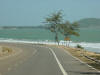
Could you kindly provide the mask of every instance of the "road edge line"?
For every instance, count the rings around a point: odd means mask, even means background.
[[[69,75],[67,73],[61,64],[56,55],[54,51],[52,50],[54,49],[49,48],[53,55],[56,60],[57,63],[60,69],[63,74],[64,75]]]
[[[70,53],[64,49],[65,52],[75,59],[84,64],[88,66],[88,67],[93,69],[100,73],[100,71],[95,68],[94,67],[89,65],[85,62],[84,62],[78,58],[74,56]]]

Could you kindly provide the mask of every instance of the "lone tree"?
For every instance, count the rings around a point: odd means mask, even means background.
[[[48,24],[48,28],[51,32],[55,33],[55,40],[58,44],[59,46],[59,41],[58,34],[60,29],[60,25],[61,25],[63,19],[62,18],[62,14],[59,10],[59,12],[51,14],[51,15],[46,18],[45,17],[45,22],[44,22],[47,26]]]
[[[64,35],[65,39],[65,41],[69,41],[68,45],[66,46],[69,46],[71,35],[78,36],[79,36],[78,29],[79,31],[79,24],[76,22],[70,23],[69,21],[65,21],[67,22],[61,24],[60,29],[61,34]]]
[[[61,11],[59,11],[59,12],[51,14],[51,15],[46,18],[45,17],[45,22],[44,22],[47,26],[48,24],[48,28],[51,32],[55,33],[55,40],[58,44],[59,46],[59,42],[58,33],[60,33],[66,37],[64,38],[69,38],[70,39],[71,34],[72,35],[79,36],[78,32],[77,31],[79,28],[79,26],[77,22],[71,23],[67,21],[64,22],[63,19]],[[71,40],[69,40],[69,41],[70,41]]]

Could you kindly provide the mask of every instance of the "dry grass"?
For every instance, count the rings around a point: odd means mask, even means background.
[[[0,57],[6,56],[12,54],[13,53],[13,49],[5,46],[0,46]]]
[[[11,53],[13,50],[10,48],[6,47],[2,47],[2,52],[6,52]]]
[[[64,46],[60,46],[60,47],[65,49],[66,50],[74,56],[85,62],[90,65],[99,70],[100,70],[100,64],[95,64],[97,63],[93,61],[88,59],[81,54],[83,54],[87,56],[92,57],[96,59],[100,60],[100,54],[99,54],[92,52],[87,51],[82,49],[76,48],[69,48]]]

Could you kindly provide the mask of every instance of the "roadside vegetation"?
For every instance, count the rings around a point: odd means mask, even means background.
[[[70,23],[69,21],[65,21],[63,18],[63,15],[61,11],[59,11],[57,12],[52,14],[45,18],[45,22],[44,22],[47,27],[48,27],[48,31],[49,30],[55,34],[55,38],[54,36],[55,42],[57,42],[59,46],[59,34],[59,33],[63,35],[65,38],[64,37],[65,41],[70,41],[71,35],[78,36],[79,36],[78,29],[79,31],[79,24],[76,22]]]
[[[71,48],[63,46],[60,46],[63,48],[73,55],[74,56],[83,61],[84,62],[85,62],[90,65],[99,70],[100,70],[100,62],[99,64],[100,60],[100,53],[91,52],[83,49],[79,47],[80,48]]]
[[[84,47],[80,46],[82,45],[77,44],[76,48],[84,49]]]
[[[45,18],[45,22],[44,23],[47,27],[47,29],[51,31],[51,32],[55,34],[55,38],[54,36],[55,42],[57,42],[59,46],[59,34],[59,33],[63,35],[64,36],[64,40],[68,42],[68,40],[70,44],[71,37],[72,35],[75,36],[79,36],[79,26],[78,22],[74,22],[72,23],[63,19],[63,15],[61,11],[59,11],[57,12],[52,14]],[[100,54],[92,52],[91,52],[84,50],[84,46],[83,48],[82,46],[78,44],[76,47],[77,48],[72,48],[68,47],[70,45],[68,44],[67,43],[67,47],[63,46],[60,46],[67,50],[74,56],[85,62],[90,65],[94,67],[95,68],[100,70],[100,66],[99,68],[100,64]]]
[[[4,46],[0,46],[0,58],[3,57],[10,55],[15,51],[11,48]]]

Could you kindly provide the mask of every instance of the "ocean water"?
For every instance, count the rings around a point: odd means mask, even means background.
[[[81,28],[79,32],[80,34],[80,36],[78,37],[72,37],[72,40],[76,41],[77,43],[77,41],[80,42],[87,42],[96,43],[100,43],[100,28],[89,28],[91,29],[87,28]]]
[[[21,42],[34,43],[32,42],[36,43],[40,43],[38,42],[43,43],[56,44],[54,41],[54,33],[52,33],[49,31],[45,29],[36,28],[36,29],[34,28],[32,29],[0,29],[0,41],[1,41],[5,42],[3,41],[13,42],[11,41],[15,42],[19,42],[17,41]],[[86,48],[87,50],[95,52],[100,52],[100,29],[98,28],[89,28],[91,29],[85,28],[81,28],[79,32],[80,34],[80,36],[78,37],[73,36],[71,37],[71,41],[70,46],[74,47],[78,44],[79,44]],[[61,40],[61,44],[64,42],[64,40],[63,42],[64,38],[60,33],[59,36],[59,40]]]

